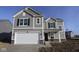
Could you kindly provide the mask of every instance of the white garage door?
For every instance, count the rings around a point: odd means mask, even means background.
[[[14,44],[38,44],[39,39],[38,34],[39,33],[15,33],[15,37]]]

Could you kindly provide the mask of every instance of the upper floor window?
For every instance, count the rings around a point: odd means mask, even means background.
[[[26,19],[24,19],[24,25],[27,25],[28,24],[28,20]]]
[[[26,19],[24,19],[24,25],[30,25],[30,18]]]
[[[36,18],[36,24],[41,24],[41,18]]]
[[[62,29],[62,26],[59,26],[59,29]]]
[[[16,22],[20,24],[18,25],[28,25],[29,27],[30,22],[30,18],[25,18],[27,19],[23,18],[25,19],[19,19],[18,18],[19,22],[18,21]]]
[[[37,23],[39,23],[39,19],[37,19]]]
[[[20,19],[20,25],[23,25],[23,19]]]
[[[53,23],[48,23],[48,28],[55,28],[55,22]]]

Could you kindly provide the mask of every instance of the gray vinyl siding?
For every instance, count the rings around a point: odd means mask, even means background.
[[[65,39],[65,32],[63,31],[61,31],[60,34],[61,39]]]
[[[64,26],[63,23],[65,22],[57,21],[56,24],[56,28],[60,29],[59,28],[60,25],[62,28],[62,30],[64,30]]]
[[[44,29],[47,29],[48,25],[47,27],[47,23],[45,19],[44,22]]]
[[[61,39],[65,39],[65,35],[64,28],[64,24],[63,23],[65,22],[61,21],[56,21],[56,27],[58,30],[60,25],[62,28],[61,32],[60,30],[60,35]],[[58,37],[59,39],[58,34],[59,36],[58,31],[55,35],[54,33],[55,39],[58,39]]]
[[[58,22],[57,20],[57,25],[63,25],[63,22]]]
[[[59,35],[58,32],[54,34],[54,39],[59,39]]]
[[[63,31],[60,32],[60,37],[61,39],[65,39],[65,32]],[[59,39],[59,33],[58,32],[54,34],[54,39]]]
[[[24,15],[23,17],[23,12],[21,13],[14,18],[23,18],[30,17],[28,18],[32,17],[26,13],[25,17]]]

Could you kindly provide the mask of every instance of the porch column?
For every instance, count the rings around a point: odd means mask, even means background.
[[[42,39],[44,42],[44,18],[42,16]]]
[[[59,34],[59,43],[61,43],[60,31],[58,32]]]

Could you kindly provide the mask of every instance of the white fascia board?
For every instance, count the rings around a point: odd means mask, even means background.
[[[47,21],[46,22],[50,20],[50,18],[49,18],[45,20]]]
[[[22,10],[18,12],[12,17],[15,17],[22,13],[24,11]]]
[[[46,22],[50,20],[52,20],[50,16],[46,21]],[[52,18],[56,20],[55,16],[54,18],[53,16]]]
[[[15,14],[13,17],[15,17],[21,13],[24,11],[22,10],[28,10],[28,8],[24,8],[26,9],[23,9]]]

